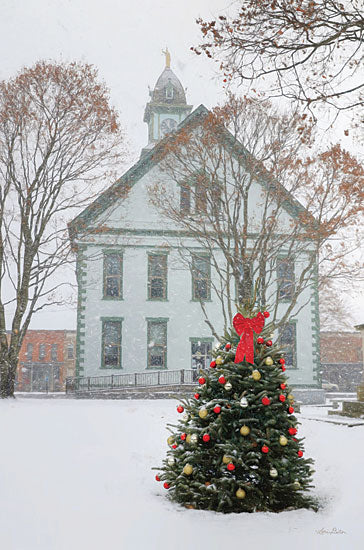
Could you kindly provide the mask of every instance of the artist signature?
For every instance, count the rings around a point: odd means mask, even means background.
[[[323,535],[334,535],[341,534],[345,534],[347,533],[343,530],[335,527],[331,529],[332,530],[323,528],[319,530],[316,530],[316,534]]]

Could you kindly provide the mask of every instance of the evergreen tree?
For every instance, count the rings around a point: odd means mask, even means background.
[[[248,302],[233,319],[234,328],[227,331],[213,354],[214,358],[208,371],[200,371],[199,386],[193,398],[183,399],[176,410],[183,415],[177,425],[170,425],[171,436],[167,440],[170,447],[160,472],[156,477],[157,481],[162,481],[171,499],[191,508],[230,512],[279,511],[289,508],[317,508],[315,500],[304,493],[311,487],[312,467],[313,461],[303,457],[303,439],[297,436],[297,419],[294,415],[293,399],[285,374],[285,362],[281,348],[269,339],[271,328],[265,321],[269,316],[268,312],[256,312]]]

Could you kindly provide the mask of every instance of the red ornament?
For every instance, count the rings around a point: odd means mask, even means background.
[[[156,481],[160,482],[161,480],[158,474],[155,476]]]
[[[224,376],[222,375],[221,375],[218,380],[219,383],[223,385],[224,384],[226,383],[226,380]]]
[[[176,449],[177,447],[176,443],[175,445],[174,443],[172,446],[173,449]]]
[[[219,414],[221,411],[221,406],[217,405],[216,405],[213,410],[216,414]]]
[[[262,452],[266,454],[267,453],[269,452],[269,449],[265,444],[261,449]]]
[[[273,344],[272,340],[267,340],[265,344],[267,344],[265,345],[269,347],[272,346],[272,342]]]
[[[210,367],[213,368],[217,367],[216,366],[216,362],[214,361],[213,361],[210,363]]]
[[[182,433],[180,437],[182,438],[180,439],[184,441],[186,439],[187,435],[186,433]]]
[[[210,436],[208,434],[204,434],[202,438],[204,442],[208,442],[210,440]]]
[[[283,373],[286,369],[284,365],[283,364],[282,367],[281,366]]]
[[[227,343],[225,347],[225,350],[228,351],[231,349],[231,344],[229,343]]]
[[[282,365],[286,364],[285,363],[285,359],[284,358],[280,358],[278,362]]]
[[[199,384],[201,385],[205,384],[206,380],[204,377],[200,377],[198,380]]]
[[[265,321],[264,317],[260,311],[254,318],[245,318],[238,312],[233,319],[233,325],[237,333],[241,338],[237,347],[234,363],[241,363],[245,357],[246,362],[253,364],[254,362],[254,332],[259,335],[263,329]]]
[[[296,442],[299,441],[297,439],[293,437],[292,440]]]
[[[267,311],[264,311],[263,314],[265,318],[268,318],[270,315],[271,314]]]
[[[298,454],[299,457],[302,457],[303,455],[303,453],[300,449],[297,454]]]
[[[235,470],[235,465],[233,463],[229,463],[227,466],[227,468],[230,472],[231,471]]]
[[[199,393],[195,393],[194,395],[195,399],[199,399],[200,395]]]
[[[286,399],[285,395],[281,394],[279,396],[279,400],[282,402],[284,402]]]
[[[267,397],[263,397],[262,400],[262,404],[265,405],[270,405],[270,403],[271,403],[269,398]]]
[[[182,413],[184,411],[184,407],[180,405],[178,406],[177,407],[177,411],[178,413]]]
[[[293,427],[290,427],[288,430],[289,434],[291,435],[295,435],[297,433],[297,429]]]
[[[257,343],[260,344],[264,344],[264,338],[260,337],[257,338]]]
[[[169,489],[170,488],[170,484],[166,482],[163,484],[163,485],[165,489]]]
[[[289,407],[288,410],[288,411],[291,415],[294,411],[294,408],[293,407]]]
[[[280,387],[282,390],[286,389],[286,384],[282,383],[281,385],[280,383]]]

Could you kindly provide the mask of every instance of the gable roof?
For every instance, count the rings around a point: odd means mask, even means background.
[[[201,104],[179,124],[176,131],[171,136],[167,136],[156,144],[151,150],[147,152],[113,184],[99,195],[96,199],[68,224],[70,239],[72,244],[78,233],[82,233],[97,217],[114,203],[116,198],[124,198],[130,188],[154,166],[159,163],[164,149],[171,139],[184,129],[191,127],[210,114],[209,110]],[[297,217],[301,214],[308,216],[315,225],[317,223],[314,217],[287,191],[283,185],[269,177],[269,173],[263,169],[257,179],[265,188],[279,191],[284,197],[282,205],[291,216]],[[221,137],[238,161],[242,162],[254,158],[249,151],[222,125],[221,130]]]

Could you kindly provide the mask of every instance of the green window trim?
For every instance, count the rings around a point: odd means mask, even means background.
[[[146,318],[147,324],[147,370],[167,370],[167,324],[170,318],[151,318]],[[160,336],[161,338],[160,342],[155,343],[155,340]],[[156,330],[158,326],[160,333],[159,336]],[[153,356],[153,351],[155,352]]]
[[[101,317],[100,319],[102,324],[101,353],[101,369],[113,369],[122,370],[122,324],[125,318],[121,317]],[[105,359],[105,347],[106,349],[108,335],[106,333],[107,327],[107,323],[113,323],[115,328],[116,322],[119,326],[118,330],[117,339],[115,342],[110,342],[109,345],[116,349],[117,353],[117,364],[114,365],[106,364]]]
[[[208,254],[196,254],[198,253],[190,255],[192,256],[191,266],[192,286],[192,302],[208,302],[212,301],[211,298],[211,256]],[[198,262],[205,263],[207,269],[204,271],[201,269],[196,270],[196,263]],[[205,285],[205,296],[198,296],[196,291],[198,288],[200,284],[202,290]]]
[[[297,320],[292,319],[283,327],[279,328],[279,334],[278,339],[279,343],[282,348],[284,355],[286,359],[286,365],[287,369],[292,370],[298,369],[297,354]],[[283,331],[287,329],[288,327],[292,327],[293,331],[293,340],[292,345],[285,345],[282,341]],[[287,356],[292,355],[292,365],[287,360]]]
[[[103,291],[102,300],[123,300],[123,252],[118,249],[103,250]],[[114,262],[114,265],[111,263]]]
[[[155,250],[147,253],[148,257],[148,270],[147,293],[147,301],[168,301],[168,260],[168,252]]]

